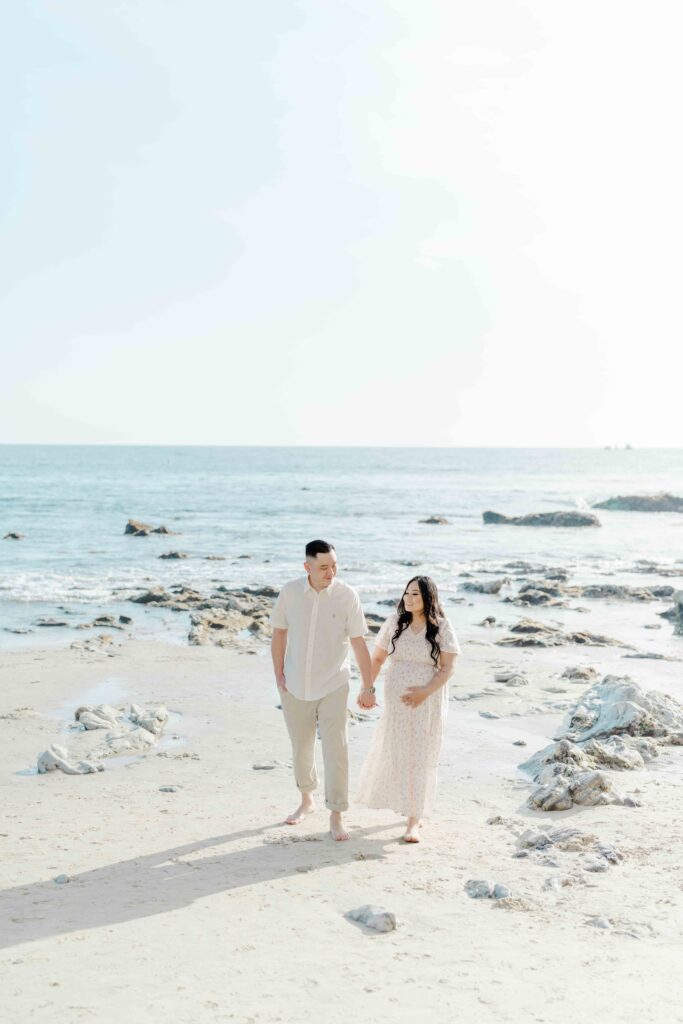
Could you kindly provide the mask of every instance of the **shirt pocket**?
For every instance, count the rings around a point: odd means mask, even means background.
[[[343,643],[347,638],[348,633],[345,614],[340,610],[334,608],[326,610],[325,621],[325,633],[331,642],[337,644]]]

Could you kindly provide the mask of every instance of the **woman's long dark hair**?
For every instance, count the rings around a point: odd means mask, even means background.
[[[406,610],[404,600],[405,593],[412,583],[418,583],[423,601],[423,611],[426,622],[426,640],[431,646],[431,658],[438,669],[441,651],[437,638],[440,622],[444,615],[436,585],[429,576],[417,576],[408,581],[397,607],[397,614],[398,618],[397,627],[391,640],[390,654],[394,652],[396,641],[412,622],[412,613]]]

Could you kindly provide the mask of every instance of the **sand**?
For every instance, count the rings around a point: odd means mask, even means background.
[[[615,649],[504,650],[491,644],[497,634],[472,627],[450,688],[455,697],[493,687],[491,695],[451,702],[437,808],[419,846],[400,843],[402,822],[394,814],[352,806],[345,818],[352,839],[334,844],[323,808],[296,829],[281,824],[298,799],[291,777],[289,747],[268,656],[118,638],[106,650],[34,649],[0,654],[1,874],[0,1010],[4,1020],[23,1021],[243,1022],[404,1021],[426,1015],[433,1021],[556,1022],[588,1017],[611,1022],[683,1021],[679,984],[682,931],[683,747],[669,748],[643,771],[619,773],[618,784],[641,801],[640,807],[598,806],[545,814],[525,806],[532,785],[516,766],[550,741],[563,715],[556,702],[573,701],[588,685],[559,679],[567,664],[593,665],[683,697],[680,664],[628,661]],[[105,760],[105,771],[79,776],[33,774],[38,754],[56,742],[83,758],[88,738],[66,727],[81,704],[164,704],[171,714],[163,738],[149,753]],[[516,859],[517,837],[525,828],[573,825],[620,849],[624,860],[599,874],[584,869],[581,852],[554,851]],[[399,928],[380,934],[344,916],[367,903],[397,916]],[[350,728],[351,789],[370,739],[373,723],[357,723]],[[501,883],[513,892],[508,900],[471,899],[463,887],[472,878]],[[530,684],[514,688],[494,683],[495,671],[521,670]],[[280,762],[272,768],[253,768],[258,762]]]

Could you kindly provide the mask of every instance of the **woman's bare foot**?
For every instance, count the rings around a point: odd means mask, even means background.
[[[335,811],[330,812],[330,832],[334,841],[344,841],[349,839],[349,836],[342,825],[341,812]]]
[[[407,820],[405,833],[403,837],[403,841],[409,843],[419,843],[420,841],[419,829],[422,828],[422,821],[417,818],[411,817]]]
[[[302,801],[298,808],[285,819],[285,823],[289,825],[296,825],[302,822],[306,816],[314,812],[315,806],[313,799],[309,794],[302,794]]]

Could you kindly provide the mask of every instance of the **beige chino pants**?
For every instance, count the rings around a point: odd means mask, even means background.
[[[281,692],[283,713],[292,745],[294,774],[297,787],[303,793],[313,792],[319,784],[315,761],[316,726],[319,727],[323,757],[326,807],[333,811],[345,811],[348,807],[348,777],[347,706],[349,685],[345,684],[319,700],[300,700],[287,691]]]

